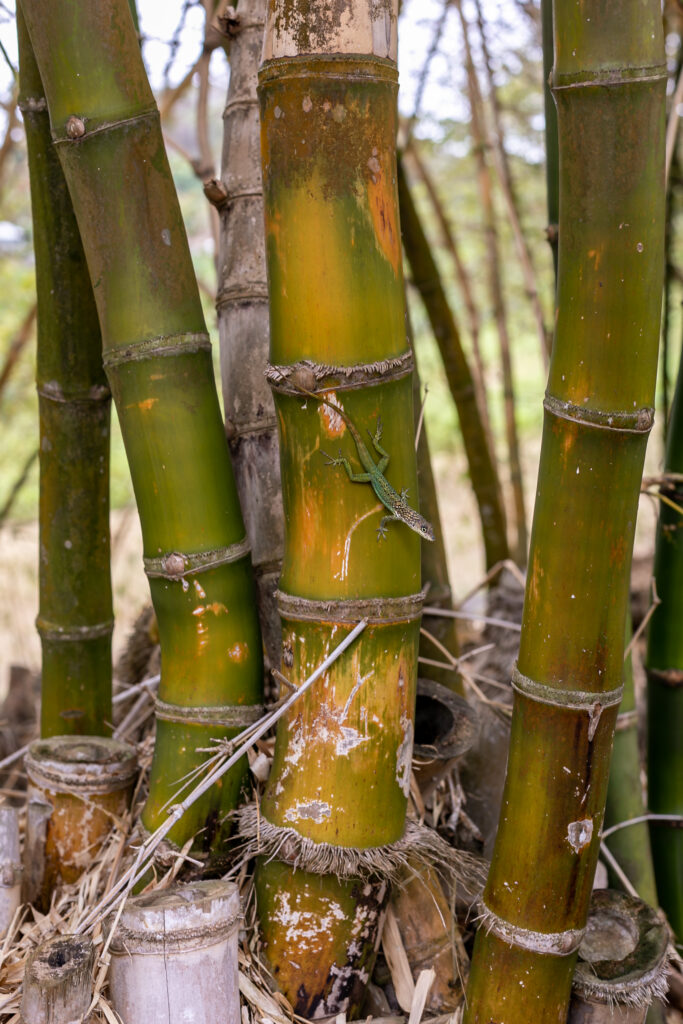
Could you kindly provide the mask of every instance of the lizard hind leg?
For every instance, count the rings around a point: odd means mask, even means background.
[[[382,425],[381,416],[378,415],[375,433],[370,435],[373,446],[380,458],[376,468],[379,474],[384,474],[390,460],[389,453],[385,450],[381,444],[382,432]]]

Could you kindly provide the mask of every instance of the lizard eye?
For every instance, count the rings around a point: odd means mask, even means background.
[[[427,533],[427,529],[426,526],[422,526],[420,531],[426,534]]]

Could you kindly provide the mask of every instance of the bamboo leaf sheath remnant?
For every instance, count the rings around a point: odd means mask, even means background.
[[[542,449],[527,582],[506,784],[497,840],[483,902],[483,921],[476,940],[465,1018],[466,1024],[553,1022],[565,1021],[576,951],[585,925],[602,824],[613,731],[622,691],[624,636],[633,535],[646,441],[652,422],[663,264],[664,220],[664,104],[666,80],[660,0],[588,1],[581,4],[556,3],[553,87],[558,109],[560,161],[558,316],[546,397]]]

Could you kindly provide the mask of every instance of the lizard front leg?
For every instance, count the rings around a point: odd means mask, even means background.
[[[348,459],[342,455],[340,450],[338,457],[332,457],[321,449],[321,453],[328,459],[327,465],[334,466],[343,466],[351,482],[364,483],[369,483],[371,480],[371,475],[366,472],[356,473],[353,469]]]
[[[387,524],[391,522],[400,522],[401,520],[399,516],[391,514],[393,515],[389,515],[383,516],[377,529],[377,538],[378,542],[387,537]]]

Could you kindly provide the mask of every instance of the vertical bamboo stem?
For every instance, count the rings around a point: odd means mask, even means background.
[[[661,603],[654,612],[650,625],[647,658],[648,690],[648,723],[647,760],[649,809],[654,813],[683,815],[683,638],[681,634],[681,616],[683,612],[683,520],[680,509],[683,499],[683,489],[679,476],[683,471],[683,360],[681,360],[668,429],[665,469],[673,478],[662,486],[662,495],[679,507],[675,508],[661,501],[656,543],[654,572]],[[653,821],[650,833],[659,900],[679,941],[683,943],[683,829]]]
[[[538,334],[543,365],[547,371],[550,346],[538,289],[537,277],[528,243],[521,224],[518,199],[506,148],[500,103],[492,69],[485,22],[480,0],[476,0],[477,19],[488,89],[488,96],[494,126],[493,143],[494,159],[505,204],[507,210],[526,291],[532,310]]]
[[[505,425],[510,471],[510,479],[514,505],[516,538],[514,548],[515,560],[521,565],[526,564],[528,541],[520,450],[515,411],[515,396],[506,307],[502,282],[502,272],[491,176],[486,156],[487,138],[482,100],[469,42],[469,27],[462,10],[461,0],[455,0],[462,28],[471,118],[470,124],[486,238],[488,281],[490,300],[498,334],[503,382]]]
[[[403,522],[389,523],[386,538],[378,544],[377,529],[385,511],[369,483],[351,482],[342,465],[328,466],[321,452],[342,453],[357,472],[359,455],[354,429],[381,462],[392,487],[409,489],[409,501],[416,506],[416,474],[410,352],[405,333],[403,280],[395,178],[396,98],[396,5],[346,0],[331,13],[323,0],[303,5],[292,0],[270,0],[259,84],[271,330],[271,379],[279,424],[286,537],[278,600],[282,622],[282,670],[296,686],[360,617],[371,620],[349,656],[337,662],[279,723],[274,762],[259,818],[249,825],[264,854],[255,878],[264,947],[275,979],[298,1013],[313,1017],[358,1010],[374,959],[376,931],[387,889],[379,865],[403,839],[410,768],[421,604],[419,539]],[[302,386],[332,405],[300,392]],[[372,439],[390,455],[387,464]]]
[[[602,825],[613,731],[622,690],[623,642],[634,526],[646,441],[652,422],[662,276],[664,211],[663,190],[665,71],[660,7],[657,0],[612,5],[592,0],[580,6],[556,4],[554,89],[559,113],[561,207],[557,327],[546,397],[543,441],[518,666],[513,678],[515,697],[506,785],[495,851],[483,900],[484,925],[477,935],[468,991],[467,1024],[504,1019],[507,1023],[564,1021],[577,948],[583,934]]]
[[[270,665],[277,668],[280,661],[280,625],[275,596],[281,566],[284,532],[276,418],[272,397],[265,376],[269,342],[268,298],[263,231],[263,204],[260,150],[260,128],[256,90],[265,19],[266,0],[241,0],[237,8],[238,23],[229,47],[231,73],[225,110],[221,180],[223,187],[219,210],[221,231],[217,308],[221,347],[222,382],[227,431],[239,495],[252,550],[262,632]]]
[[[471,373],[460,340],[459,334],[432,254],[409,189],[402,162],[398,161],[398,189],[403,241],[415,285],[424,303],[439,347],[451,393],[457,408],[465,452],[468,460],[470,480],[478,505],[485,548],[487,569],[508,557],[504,512],[497,474],[480,415]]]
[[[57,154],[52,145],[46,99],[21,10],[17,14],[20,67],[20,101],[26,132],[30,175],[38,307],[37,383],[40,415],[39,612],[37,623],[42,650],[41,734],[107,734],[111,720],[111,639],[113,616],[110,575],[109,508],[109,466],[110,394],[102,364],[102,345],[96,306],[72,204]]]
[[[23,8],[48,99],[53,136],[70,190],[96,294],[107,373],[117,406],[142,525],[145,562],[159,627],[163,667],[157,707],[157,733],[149,796],[142,815],[148,830],[166,819],[166,806],[175,799],[180,779],[199,765],[212,739],[230,736],[260,715],[262,653],[246,539],[214,383],[209,342],[182,219],[161,136],[158,113],[146,77],[133,20],[126,0],[100,5],[58,0],[47,8],[36,0],[26,0]],[[227,828],[226,815],[235,805],[245,766],[243,761],[174,827],[170,839],[181,844],[201,830],[198,845],[209,850]]]

